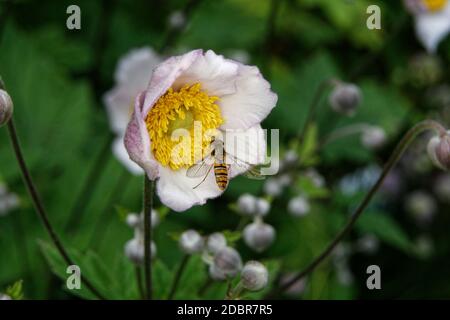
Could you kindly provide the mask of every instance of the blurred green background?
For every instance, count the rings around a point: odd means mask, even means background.
[[[123,212],[141,210],[142,178],[130,175],[110,152],[113,137],[102,100],[103,94],[113,86],[113,75],[118,59],[131,49],[148,46],[165,55],[185,52],[194,48],[211,49],[226,56],[247,55],[250,64],[258,65],[279,97],[278,105],[263,124],[264,128],[278,128],[285,149],[305,119],[308,106],[319,83],[330,76],[354,82],[363,90],[364,100],[355,117],[349,118],[335,114],[323,98],[317,124],[319,138],[351,123],[368,123],[382,127],[388,134],[388,144],[375,152],[362,146],[358,136],[351,136],[329,144],[318,153],[313,165],[327,180],[326,198],[316,202],[311,195],[312,211],[301,220],[287,215],[286,204],[295,191],[287,190],[275,200],[267,220],[278,231],[275,243],[261,255],[253,253],[239,240],[235,243],[244,260],[255,259],[268,261],[273,268],[283,273],[299,270],[315,257],[339,230],[367,189],[358,173],[370,166],[381,166],[403,133],[414,123],[424,118],[435,118],[448,127],[450,119],[449,83],[450,40],[443,41],[436,57],[426,56],[414,33],[413,20],[399,1],[363,0],[256,0],[48,1],[0,0],[0,73],[15,104],[15,120],[27,161],[55,228],[82,267],[109,298],[137,299],[133,265],[123,256],[123,245],[134,235],[123,221]],[[307,279],[306,289],[282,298],[323,299],[450,298],[450,262],[449,203],[438,199],[433,193],[436,178],[440,173],[423,160],[425,140],[417,142],[397,171],[402,186],[394,197],[380,193],[345,242],[346,247],[356,248],[359,239],[369,233],[380,241],[378,250],[371,254],[354,250],[346,258],[348,278],[340,276],[331,258]],[[71,299],[76,298],[64,289],[64,282],[52,270],[64,278],[65,273],[32,206],[10,147],[6,129],[0,130],[0,180],[20,197],[20,207],[0,217],[0,293],[21,278],[26,299]],[[207,233],[236,228],[240,218],[229,207],[244,192],[259,194],[264,183],[238,178],[232,182],[224,196],[183,213],[169,212],[154,233],[159,256],[155,267],[155,289],[161,298],[174,269],[181,258],[181,253],[171,234],[190,228]],[[427,190],[438,206],[430,223],[419,224],[405,210],[405,199],[414,190]],[[206,269],[194,258],[180,285],[179,298],[200,298],[187,290],[202,285],[207,277]],[[369,291],[366,287],[366,267],[372,264],[380,265],[382,272],[382,290]],[[366,7],[375,3],[382,8],[382,30],[367,30]],[[81,7],[81,30],[68,30],[66,9],[72,3]],[[184,30],[173,31],[167,21],[173,12],[185,10],[189,24]],[[350,194],[341,191],[342,177],[351,174],[358,190]],[[217,284],[203,298],[223,298],[222,285]],[[90,297],[83,289],[79,296]]]

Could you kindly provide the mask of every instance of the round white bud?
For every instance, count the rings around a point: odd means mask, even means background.
[[[248,261],[244,266],[241,273],[241,278],[242,284],[245,289],[252,291],[259,291],[267,286],[269,276],[267,268],[261,263],[256,261]]]
[[[301,196],[298,196],[291,199],[290,200],[288,204],[288,211],[292,216],[299,217],[304,216],[309,213],[310,209],[310,206],[308,201],[305,197]]]
[[[181,11],[173,11],[169,16],[169,20],[168,18],[169,24],[170,26],[175,29],[183,29],[186,24],[186,18],[185,14]]]
[[[344,83],[336,85],[331,94],[329,100],[331,106],[333,110],[339,113],[350,116],[353,115],[360,104],[362,99],[362,94],[358,86],[351,84]]]
[[[12,116],[14,109],[13,103],[11,98],[9,94],[4,90],[0,89],[0,127],[8,123]]]
[[[450,203],[450,174],[443,174],[439,176],[438,176],[434,184],[434,191],[439,199],[443,202]]]
[[[234,277],[241,271],[242,267],[242,260],[238,252],[234,248],[226,247],[219,250],[215,255],[213,260],[214,268],[216,268],[223,273],[226,278]]]
[[[251,215],[249,216],[255,215],[257,198],[254,196],[250,194],[247,193],[240,196],[237,201],[237,208],[239,212],[240,213],[244,215]]]
[[[204,247],[204,240],[202,236],[196,231],[191,229],[186,231],[182,233],[179,240],[179,244],[182,251],[187,254],[194,254],[202,251]]]
[[[438,167],[444,170],[450,170],[450,130],[445,135],[441,136],[436,136],[431,139],[428,144],[427,149],[429,156],[432,162]]]
[[[142,224],[141,218],[138,214],[134,213],[129,213],[126,218],[126,223],[129,227],[134,228],[135,228],[141,225],[141,222]]]
[[[252,249],[257,252],[261,252],[268,248],[274,241],[276,233],[274,228],[272,226],[265,223],[261,221],[256,221],[248,225],[247,225],[243,231],[243,238],[246,245]]]
[[[281,195],[282,191],[283,191],[283,187],[279,180],[275,178],[268,178],[264,184],[263,189],[264,193],[270,196],[276,197],[280,195]]]
[[[364,147],[371,149],[376,149],[381,147],[386,141],[386,134],[384,130],[380,127],[374,126],[370,126],[363,131],[361,137],[361,142]]]
[[[125,244],[125,256],[131,261],[136,264],[141,265],[144,263],[145,257],[145,251],[144,242],[139,239],[135,238],[134,238],[130,240]],[[156,245],[155,245],[153,241],[152,240],[150,247],[151,254],[151,258],[154,259],[156,255],[157,251]]]
[[[222,281],[226,279],[227,277],[224,272],[219,269],[214,263],[211,263],[209,266],[209,274],[212,279],[218,281]]]
[[[266,199],[262,198],[258,198],[256,201],[256,207],[255,214],[258,216],[263,216],[267,215],[270,210],[271,205],[270,204]]]
[[[414,217],[417,223],[422,224],[428,224],[432,220],[435,213],[436,213],[437,207],[435,200],[432,196],[427,193],[423,191],[415,191],[406,197],[405,203],[405,207],[406,211]]]
[[[220,250],[225,247],[227,246],[227,242],[225,236],[221,233],[219,231],[208,236],[206,243],[207,248],[210,253],[215,254]]]
[[[0,293],[0,300],[6,301],[7,300],[12,300],[12,298],[8,295]]]
[[[299,159],[298,153],[294,150],[289,150],[283,155],[282,165],[288,167],[293,166],[297,164]]]

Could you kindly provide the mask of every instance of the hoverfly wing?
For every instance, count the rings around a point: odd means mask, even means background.
[[[212,156],[210,156],[188,168],[187,173],[186,171],[186,176],[192,178],[196,178],[200,177],[205,176],[208,171],[212,165],[213,164],[210,160]]]
[[[266,177],[261,174],[260,167],[256,165],[253,165],[249,163],[239,159],[236,157],[227,153],[227,158],[231,158],[233,162],[229,164],[234,165],[236,165],[244,169],[246,171],[242,174],[248,178],[256,180],[264,180],[265,178]]]

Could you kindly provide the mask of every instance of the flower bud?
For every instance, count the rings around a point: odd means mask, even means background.
[[[450,203],[450,175],[448,174],[442,174],[436,178],[436,180],[434,184],[434,191],[439,199],[439,200],[443,202]]]
[[[135,238],[133,238],[126,243],[125,248],[125,256],[129,259],[134,263],[140,265],[144,263],[145,257],[144,253],[145,251],[144,242],[139,239]],[[154,242],[151,242],[150,250],[151,252],[151,258],[154,259],[157,250],[155,245]]]
[[[282,162],[282,166],[286,167],[290,167],[295,165],[297,164],[299,159],[298,154],[296,151],[297,150],[289,150],[284,154]]]
[[[210,253],[215,254],[221,249],[226,247],[227,246],[227,242],[225,236],[221,233],[219,231],[208,236],[206,243],[207,248]]]
[[[310,209],[310,207],[309,203],[305,197],[301,196],[297,196],[297,197],[291,199],[288,204],[288,211],[292,216],[299,217],[304,216],[309,213]]]
[[[257,216],[263,216],[267,215],[270,210],[270,206],[271,208],[269,201],[263,198],[259,198],[256,200],[256,204],[255,213]]]
[[[407,212],[413,216],[417,223],[421,225],[425,225],[431,222],[437,209],[436,203],[433,197],[427,193],[423,191],[415,191],[406,197],[405,204],[405,208]]]
[[[142,221],[140,216],[138,214],[134,213],[129,213],[126,218],[126,223],[129,227],[134,228],[135,228],[141,225]]]
[[[242,195],[238,198],[237,205],[238,212],[244,215],[254,215],[256,208],[256,197],[250,194],[247,193]]]
[[[450,130],[445,135],[441,136],[436,136],[431,139],[428,144],[427,150],[432,162],[438,167],[444,170],[450,170]]]
[[[183,252],[187,254],[194,254],[202,251],[204,246],[204,240],[200,234],[196,231],[191,229],[184,232],[181,235],[179,242],[180,247]]]
[[[212,267],[219,269],[215,271],[221,271],[225,277],[234,277],[241,271],[242,267],[242,260],[238,252],[234,249],[230,247],[225,247],[218,251],[214,257],[213,264],[216,266]]]
[[[5,301],[8,300],[12,300],[12,298],[8,295],[0,293],[0,302],[1,300]]]
[[[264,184],[263,189],[265,194],[275,197],[279,196],[282,192],[283,191],[283,187],[279,180],[275,178],[268,178]]]
[[[353,84],[349,84],[345,83],[336,85],[330,96],[329,101],[331,106],[333,110],[339,113],[350,116],[354,114],[357,108],[360,104],[362,99],[362,94],[358,86]]]
[[[268,248],[272,244],[275,239],[276,234],[275,230],[272,226],[265,223],[261,221],[255,221],[244,228],[243,235],[244,241],[246,245],[257,252],[261,252]]]
[[[267,268],[259,262],[255,261],[250,261],[245,264],[243,269],[241,273],[241,278],[242,284],[245,289],[252,291],[258,291],[266,287],[268,282],[268,277],[269,277]]]
[[[1,127],[6,124],[10,119],[12,117],[13,111],[14,110],[13,103],[9,94],[4,90],[0,89],[0,127]]]
[[[386,134],[384,130],[382,128],[374,126],[370,126],[364,130],[361,136],[361,143],[367,148],[372,149],[376,149],[380,147],[385,143],[386,139]]]
[[[222,281],[226,279],[227,278],[224,272],[219,269],[214,263],[213,263],[209,265],[209,274],[212,279],[218,281]]]
[[[180,11],[173,11],[169,16],[169,17],[168,21],[170,26],[175,29],[181,29],[185,27],[186,23],[186,17],[184,13]]]
[[[372,254],[376,253],[379,248],[380,243],[377,237],[373,235],[369,234],[367,234],[357,240],[356,245],[359,250],[364,253],[371,254]]]

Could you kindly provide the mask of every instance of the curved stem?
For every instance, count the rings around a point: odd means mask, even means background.
[[[445,133],[445,128],[437,122],[430,120],[426,120],[416,125],[408,131],[398,144],[385,165],[381,174],[377,181],[354,212],[347,223],[344,227],[326,248],[318,257],[314,259],[311,263],[288,282],[269,295],[270,298],[276,293],[284,291],[288,289],[298,281],[311,272],[324,260],[329,256],[340,241],[347,235],[363,212],[367,207],[373,197],[381,186],[384,180],[391,170],[399,160],[408,147],[415,138],[418,135],[424,131],[432,129],[437,131],[440,134]]]
[[[366,130],[371,128],[371,125],[364,123],[356,123],[358,124],[353,124],[345,127],[339,128],[335,130],[328,135],[328,137],[324,138],[320,144],[321,148],[322,147],[338,139],[355,134],[357,134],[365,131]]]
[[[152,228],[151,223],[151,216],[153,201],[153,196],[154,182],[148,179],[147,175],[145,175],[144,180],[144,193],[143,197],[144,201],[144,257],[144,273],[145,277],[146,297],[148,300],[152,300],[152,285],[151,262],[151,232]]]
[[[177,289],[177,287],[181,278],[181,276],[184,271],[188,261],[189,261],[190,255],[185,254],[176,272],[175,276],[170,292],[168,296],[168,300],[172,300],[174,296]]]
[[[31,197],[36,210],[50,236],[51,239],[58,251],[67,265],[73,265],[75,264],[70,257],[61,242],[58,236],[54,230],[50,222],[46,211],[40,198],[31,176],[24,159],[15,127],[13,120],[12,118],[8,123],[8,130],[11,143],[23,177],[26,186]],[[100,299],[105,299],[97,290],[85,276],[83,280],[85,284],[96,297]]]

